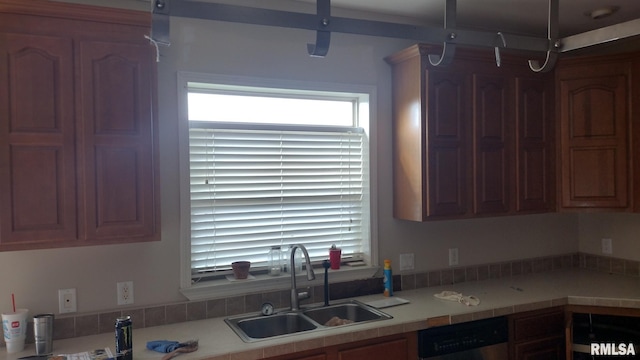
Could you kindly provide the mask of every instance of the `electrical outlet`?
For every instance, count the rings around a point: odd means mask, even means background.
[[[613,253],[612,248],[612,239],[610,238],[604,238],[600,241],[602,241],[602,253],[605,254],[611,255]]]
[[[449,251],[449,266],[454,266],[458,265],[459,260],[458,255],[458,248],[450,248]]]
[[[407,254],[400,254],[399,269],[401,271],[409,270],[413,270],[414,268],[414,255],[413,253],[409,253]]]
[[[134,294],[133,281],[128,281],[124,282],[117,282],[117,305],[129,305],[134,303]]]
[[[63,314],[64,313],[72,313],[77,311],[77,307],[76,288],[72,288],[68,289],[58,289],[59,307],[59,313]]]

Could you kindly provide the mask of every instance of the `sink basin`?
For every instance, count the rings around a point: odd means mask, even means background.
[[[391,318],[390,316],[373,308],[367,306],[361,303],[354,301],[333,305],[327,307],[323,307],[308,309],[303,311],[303,314],[307,316],[319,324],[326,326],[333,326],[347,324],[352,322],[357,323],[361,322],[379,320]]]
[[[225,320],[243,340],[250,341],[312,330],[317,328],[317,325],[312,322],[307,318],[296,312],[289,312],[276,314],[270,316],[252,315],[249,317],[242,317],[230,318]]]
[[[297,311],[286,311],[267,316],[259,314],[253,314],[230,317],[224,320],[244,342],[252,342],[280,336],[286,336],[298,333],[330,329],[334,326],[345,326],[353,324],[389,319],[393,317],[357,301],[353,300],[346,302],[339,303],[325,307],[321,306],[313,307]]]

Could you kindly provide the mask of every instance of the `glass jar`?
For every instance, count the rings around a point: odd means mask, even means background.
[[[268,271],[269,275],[274,276],[280,276],[282,269],[282,252],[280,246],[272,246],[268,254]]]

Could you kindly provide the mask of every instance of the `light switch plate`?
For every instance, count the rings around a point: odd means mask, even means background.
[[[603,254],[612,255],[613,251],[612,250],[612,239],[610,238],[603,238],[602,241],[602,252]]]
[[[458,254],[458,248],[450,248],[449,251],[449,266],[454,266],[458,265],[459,261]]]

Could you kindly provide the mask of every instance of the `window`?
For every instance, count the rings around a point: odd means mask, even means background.
[[[290,245],[300,243],[305,245],[313,262],[328,258],[328,248],[334,244],[342,249],[344,258],[369,260],[371,255],[368,134],[368,93],[284,88],[195,81],[185,81],[188,120],[189,206],[189,243],[191,279],[198,281],[229,270],[231,262],[238,260],[252,261],[252,272],[266,267],[268,249],[275,244],[285,249]]]

